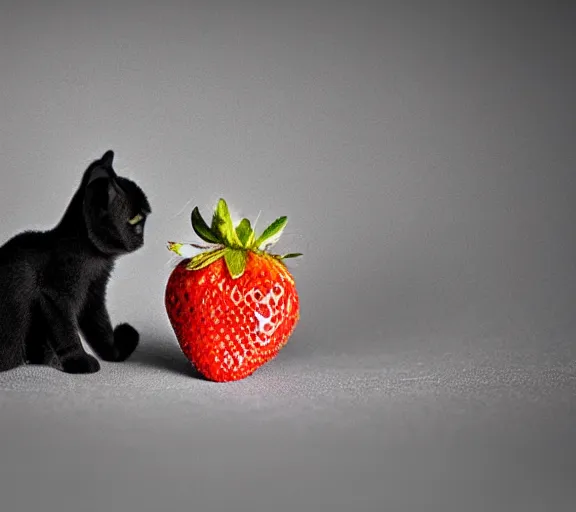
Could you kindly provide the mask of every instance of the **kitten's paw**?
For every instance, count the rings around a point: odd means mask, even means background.
[[[133,327],[126,323],[117,325],[114,331],[114,346],[118,353],[117,361],[124,361],[132,354],[138,345],[139,341],[139,333]]]
[[[61,362],[62,371],[73,374],[85,374],[98,372],[100,369],[100,364],[96,358],[88,354],[79,354],[75,355],[69,356]]]

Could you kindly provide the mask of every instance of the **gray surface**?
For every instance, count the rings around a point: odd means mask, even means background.
[[[564,511],[576,507],[576,356],[576,245],[574,241],[575,129],[574,8],[570,2],[508,3],[493,8],[487,3],[340,2],[166,2],[156,7],[115,2],[86,6],[22,1],[2,7],[0,19],[0,147],[3,161],[0,194],[1,239],[27,227],[46,227],[58,221],[87,163],[110,147],[116,150],[117,170],[139,180],[154,206],[143,251],[120,262],[109,294],[113,320],[132,322],[144,337],[132,360],[122,365],[105,364],[96,376],[70,376],[45,368],[22,368],[0,375],[0,510],[25,512],[42,503],[45,511],[315,510]],[[207,212],[222,194],[239,214],[266,221],[287,213],[291,221],[281,248],[304,251],[306,257],[292,266],[302,301],[302,322],[280,357],[243,382],[221,385],[196,379],[171,334],[161,299],[172,261],[164,246],[167,239],[193,239],[188,216],[194,204]]]

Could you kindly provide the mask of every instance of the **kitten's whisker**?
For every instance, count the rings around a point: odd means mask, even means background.
[[[169,258],[169,259],[165,264],[164,266],[167,267],[171,266],[171,267],[176,265],[178,263],[179,259],[177,256],[173,256]]]
[[[260,210],[253,224],[252,228],[255,233],[256,231],[256,227],[259,219],[262,212],[262,210]]]
[[[174,219],[181,215],[190,204],[193,200],[193,197],[186,202],[186,204],[179,210],[180,211],[171,218]]]

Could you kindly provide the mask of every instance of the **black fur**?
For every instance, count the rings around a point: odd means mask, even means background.
[[[132,354],[139,341],[138,332],[128,324],[122,324],[113,329],[106,306],[106,289],[116,257],[135,251],[143,245],[143,230],[146,216],[152,212],[147,198],[138,186],[130,180],[117,176],[112,166],[114,154],[108,150],[100,159],[93,162],[84,173],[80,185],[58,225],[49,231],[27,231],[13,237],[0,248],[0,372],[25,364],[49,364],[67,373],[93,373],[100,369],[99,361],[87,353],[82,346],[79,331],[100,358],[107,361],[123,361]],[[137,225],[129,223],[139,213],[143,218]]]

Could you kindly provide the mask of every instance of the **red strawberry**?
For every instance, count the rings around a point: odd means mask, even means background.
[[[275,357],[290,337],[299,319],[299,300],[294,281],[283,260],[300,254],[275,255],[267,250],[277,242],[287,222],[287,217],[282,217],[273,222],[257,239],[249,221],[245,218],[234,228],[226,202],[221,198],[213,215],[211,228],[202,218],[197,207],[192,211],[192,226],[197,235],[211,245],[207,247],[169,242],[168,248],[184,258],[171,273],[166,286],[165,303],[168,316],[182,351],[202,375],[210,380],[220,382],[239,380],[249,376],[258,368]],[[202,248],[207,250],[191,258],[192,247]]]

